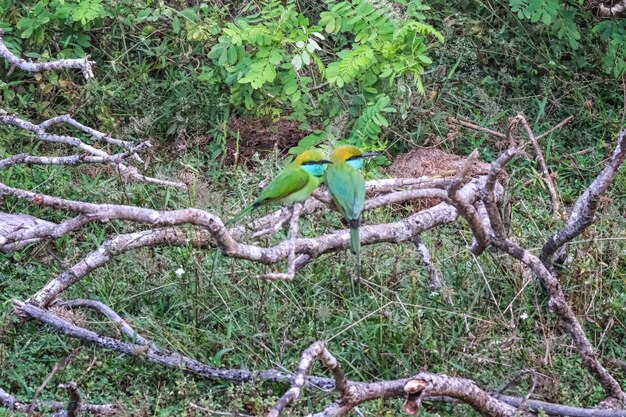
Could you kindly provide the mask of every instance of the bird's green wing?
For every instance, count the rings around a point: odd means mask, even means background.
[[[265,188],[263,190],[257,199],[254,205],[260,205],[274,202],[278,202],[306,186],[309,181],[309,175],[303,170],[296,167],[287,167]]]
[[[338,207],[343,213],[347,220],[359,220],[364,205],[365,197],[365,183],[362,174],[347,164],[343,163],[330,165],[327,169],[326,176],[326,182],[333,199]]]

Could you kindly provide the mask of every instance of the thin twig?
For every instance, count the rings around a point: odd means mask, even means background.
[[[550,173],[545,159],[537,138],[535,136],[530,126],[521,112],[518,116],[534,148],[541,167],[543,176],[549,191],[552,200],[553,218],[557,218],[560,213],[560,201],[556,187],[551,174]],[[545,133],[547,134],[554,129],[551,129]],[[570,121],[567,118],[566,121]],[[566,123],[561,122],[562,124]]]
[[[496,131],[486,128],[477,125],[468,121],[457,119],[453,117],[449,117],[448,120],[449,122],[460,125],[464,127],[468,128],[488,134],[502,139],[506,139],[506,135]]]
[[[60,361],[55,364],[42,383],[36,390],[33,396],[33,398],[26,412],[27,416],[30,417],[35,410],[37,400],[41,393],[52,379],[58,372],[62,372],[69,363],[75,359],[80,349],[75,349],[67,356]]]

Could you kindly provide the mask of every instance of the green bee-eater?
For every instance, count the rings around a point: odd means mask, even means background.
[[[299,154],[292,163],[287,166],[268,186],[263,189],[259,196],[255,201],[227,223],[227,225],[238,221],[257,207],[274,203],[280,203],[289,204],[306,200],[312,193],[323,181],[325,165],[331,162],[324,159],[322,154],[319,150],[312,149]]]
[[[358,258],[360,253],[360,244],[359,229],[361,214],[365,200],[365,183],[363,175],[358,170],[363,166],[363,158],[378,155],[378,153],[364,153],[357,147],[349,145],[337,147],[333,152],[330,157],[332,164],[328,166],[326,173],[326,182],[335,204],[346,220],[350,228],[350,249]]]

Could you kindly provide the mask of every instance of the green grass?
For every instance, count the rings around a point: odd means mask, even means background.
[[[424,238],[453,294],[454,306],[448,305],[427,287],[427,271],[418,265],[413,246],[384,244],[365,248],[363,258],[366,281],[354,283],[354,259],[346,253],[324,255],[303,269],[292,282],[262,282],[251,278],[258,273],[276,269],[224,257],[214,251],[185,248],[156,248],[127,253],[90,275],[64,293],[65,298],[92,298],[106,303],[128,320],[136,330],[165,348],[178,351],[213,366],[256,369],[284,367],[294,371],[301,352],[314,340],[325,339],[352,379],[371,380],[404,377],[426,370],[473,378],[486,389],[494,389],[519,370],[533,368],[546,375],[549,382],[536,395],[565,403],[590,406],[602,398],[602,391],[586,372],[554,316],[546,311],[546,299],[537,284],[521,267],[502,254],[488,252],[476,259],[466,249],[471,237],[463,222],[427,233]],[[121,400],[132,415],[182,415],[188,401],[205,402],[214,408],[262,415],[284,388],[279,384],[234,385],[203,380],[82,344],[52,332],[33,322],[4,332],[0,357],[2,380],[21,399],[29,399],[54,364],[74,348],[84,346],[77,359],[44,390],[43,399],[64,396],[54,388],[60,382],[75,378],[89,400],[99,402]],[[623,357],[624,292],[624,221],[615,205],[604,212],[599,222],[571,246],[577,259],[562,277],[563,287],[595,345],[602,337],[601,352],[606,359]],[[6,319],[10,317],[11,299],[24,299],[112,233],[131,230],[131,225],[116,224],[91,226],[50,246],[43,245],[18,255],[2,255],[1,301]],[[509,189],[515,204],[511,231],[516,240],[535,250],[559,223],[552,220],[546,196],[522,186],[529,171],[519,163]],[[164,206],[164,190],[139,184],[128,185],[122,195],[116,180],[102,178],[82,185],[90,191],[80,197],[90,201],[108,200],[122,204],[126,198],[147,207]],[[191,206],[221,212],[220,206],[210,205],[198,191],[222,196],[231,213],[236,210],[239,192],[226,183],[199,178],[190,202],[184,192],[170,192],[168,208]],[[331,213],[301,226],[303,235],[314,236],[338,225],[337,216]],[[93,313],[81,312],[86,326],[114,336],[116,331]],[[362,408],[371,415],[400,410],[400,402],[376,402]],[[312,392],[297,406],[308,412],[319,410],[320,393]],[[390,221],[399,215],[387,209],[367,214],[367,223]],[[34,181],[23,186],[77,198],[76,189],[47,189]],[[234,175],[252,186],[266,174],[237,171]],[[53,178],[79,178],[80,168],[51,174]],[[445,415],[461,412],[443,405],[429,406]],[[50,210],[29,209],[30,213],[58,219]],[[26,206],[7,198],[8,210],[21,210]],[[36,260],[51,250],[54,261],[44,264]],[[173,272],[180,266],[186,271],[180,278]],[[616,323],[601,336],[610,318]],[[31,178],[38,178],[39,167],[34,169]],[[12,178],[3,178],[11,185],[17,185]]]
[[[428,232],[423,237],[452,293],[453,306],[427,287],[428,275],[411,244],[367,246],[362,257],[366,280],[354,282],[354,258],[347,252],[324,255],[308,265],[290,282],[263,282],[252,279],[255,274],[282,269],[284,264],[267,267],[224,257],[212,250],[161,247],[122,254],[65,292],[65,298],[89,298],[103,301],[127,319],[138,332],[162,346],[217,367],[295,370],[302,350],[315,340],[325,339],[351,379],[364,381],[406,377],[423,370],[473,378],[486,390],[494,390],[522,369],[532,368],[545,375],[535,391],[537,399],[590,407],[602,399],[602,389],[583,368],[569,337],[547,308],[547,299],[530,273],[505,255],[488,251],[476,259],[467,249],[472,237],[464,221]],[[77,31],[92,34],[90,51],[97,62],[96,79],[85,83],[76,72],[45,73],[38,79],[18,71],[0,85],[3,109],[37,121],[68,112],[85,124],[127,138],[150,138],[158,145],[150,157],[149,176],[193,179],[189,192],[123,182],[110,170],[101,168],[16,167],[0,172],[0,181],[9,185],[67,198],[167,209],[197,207],[228,218],[252,199],[258,183],[278,172],[285,149],[249,167],[223,167],[216,155],[223,150],[231,115],[274,114],[271,100],[250,112],[230,105],[226,87],[199,78],[211,45],[171,32],[168,18],[146,23],[136,16],[148,4],[121,1],[113,17],[94,22],[94,28]],[[601,169],[613,146],[615,133],[623,124],[623,92],[620,82],[601,73],[598,53],[588,44],[578,52],[579,61],[562,59],[546,32],[532,28],[509,13],[493,13],[495,2],[464,2],[453,14],[445,3],[433,1],[432,19],[447,41],[433,52],[433,70],[425,75],[427,96],[399,94],[395,105],[400,111],[383,138],[393,156],[428,141],[462,155],[478,147],[484,160],[494,160],[502,144],[487,135],[465,130],[453,133],[446,117],[463,117],[502,132],[513,114],[522,110],[538,133],[573,113],[575,119],[566,127],[543,139],[542,146],[564,202],[570,205]],[[0,330],[0,386],[27,402],[55,364],[75,348],[82,348],[76,360],[52,380],[40,398],[57,399],[66,397],[56,385],[73,379],[79,383],[85,402],[121,402],[132,416],[184,415],[189,401],[214,409],[263,415],[286,387],[278,383],[233,384],[201,379],[80,343],[31,322]],[[594,225],[570,245],[574,261],[561,276],[564,291],[603,360],[626,357],[626,234],[626,175],[621,170]],[[143,227],[115,222],[107,224],[92,224],[71,235],[9,255],[0,255],[0,319],[12,324],[12,299],[23,300],[112,235]],[[507,187],[512,208],[511,237],[534,252],[564,221],[552,219],[549,196],[535,161],[517,160],[510,165]],[[0,127],[0,157],[27,151],[39,154],[64,154],[67,150],[37,143],[29,134]],[[327,213],[301,223],[301,234],[312,237],[340,227],[338,215]],[[5,198],[1,210],[27,213],[58,222],[67,214]],[[291,413],[297,415],[320,410],[333,396],[309,390]],[[400,414],[401,401],[376,401],[360,407],[367,416]],[[23,48],[57,56],[55,30],[46,29],[42,43],[24,40]],[[117,331],[94,312],[80,311],[81,323],[104,334],[118,336]],[[427,403],[421,415],[472,415],[468,407]],[[397,220],[405,211],[386,207],[365,215],[367,224]],[[6,8],[2,21],[14,25],[29,6]],[[208,140],[181,153],[175,143],[202,136]],[[510,391],[524,396],[529,386],[526,381]],[[620,382],[626,380],[625,372],[611,369]],[[267,245],[285,237],[283,233],[260,243]],[[321,122],[322,117],[312,113],[310,124]],[[364,101],[364,95],[356,91],[352,101]],[[369,167],[371,176],[381,175],[377,167]],[[180,278],[174,273],[180,266],[186,271]],[[19,43],[15,32],[5,38]],[[0,65],[1,80],[9,69]],[[172,4],[183,10],[187,2]],[[144,32],[147,23],[157,30]]]

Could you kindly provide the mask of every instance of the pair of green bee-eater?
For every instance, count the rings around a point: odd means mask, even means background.
[[[365,184],[364,177],[359,171],[363,164],[363,158],[378,155],[377,153],[363,153],[358,147],[346,145],[337,148],[330,154],[330,160],[325,159],[320,151],[315,149],[306,151],[298,155],[261,193],[254,203],[246,208],[228,223],[232,223],[237,221],[257,207],[273,203],[281,203],[290,204],[306,200],[313,192],[325,180],[337,209],[342,213],[350,228],[351,243],[350,250],[358,256],[360,251],[359,225],[365,199]]]

